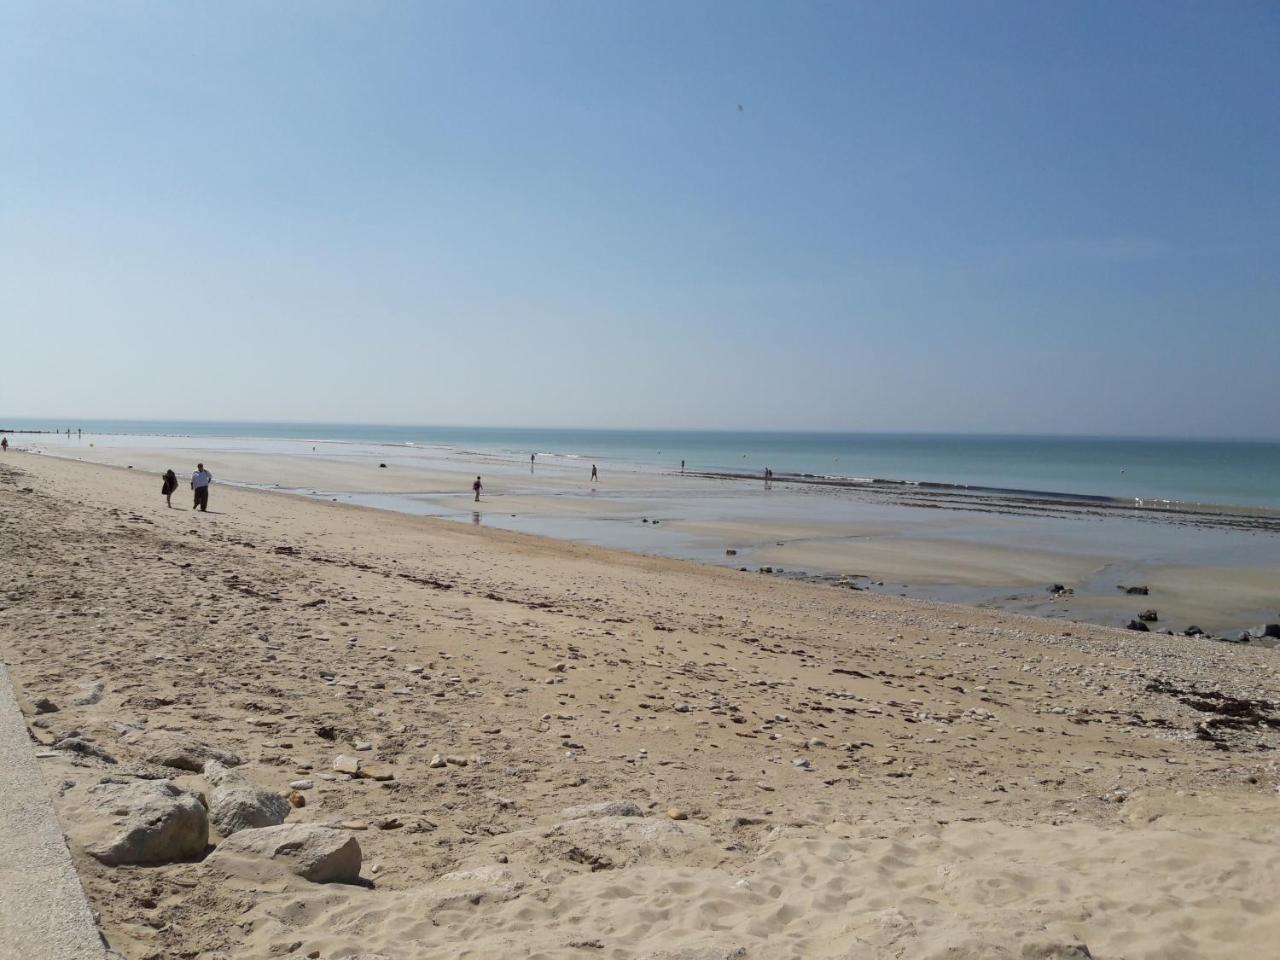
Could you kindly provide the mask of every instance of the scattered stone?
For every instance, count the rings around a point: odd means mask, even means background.
[[[1149,594],[1149,589],[1146,585],[1130,586],[1119,585],[1117,588],[1129,595],[1142,595],[1144,596]]]
[[[644,812],[637,804],[627,801],[607,801],[592,804],[573,806],[562,811],[561,815],[563,819],[568,820],[610,817],[644,817]]]
[[[429,768],[442,768],[447,765],[445,759],[439,754],[434,754],[428,764]]]
[[[681,808],[673,807],[668,809],[667,814],[671,820],[680,821],[688,820],[688,813]]]
[[[459,755],[449,755],[445,757],[446,764],[462,767],[466,767],[469,762],[467,758]]]
[[[126,742],[136,742],[142,746],[147,761],[171,768],[197,773],[202,772],[208,762],[216,762],[225,767],[239,766],[243,761],[236,754],[220,749],[181,733],[161,730],[147,730],[132,738],[126,738]]]
[[[81,685],[82,693],[72,700],[73,705],[80,706],[87,706],[96,704],[101,701],[104,693],[104,684],[101,680],[90,683],[85,683]]]
[[[1190,637],[1202,636],[1206,633],[1202,628],[1196,625],[1188,626],[1184,631],[1184,635]]]
[[[340,882],[353,883],[358,881],[362,858],[358,842],[349,832],[310,824],[285,824],[261,828],[243,830],[223,841],[209,859],[208,863],[223,862],[232,857],[263,857],[284,863],[292,873],[316,883]]]
[[[359,774],[361,767],[361,762],[358,758],[352,757],[346,754],[339,754],[333,762],[333,769],[338,772],[354,776]]]
[[[306,796],[295,789],[287,795],[287,799],[291,806],[295,808],[302,808],[306,806]]]
[[[309,779],[300,779],[291,782],[289,785],[292,790],[299,791],[304,791],[314,789],[314,782]]]
[[[359,772],[359,776],[376,781],[383,782],[392,781],[396,779],[395,771],[390,767],[384,764],[375,763],[366,765],[362,764]]]
[[[1128,622],[1126,628],[1133,631],[1144,632],[1149,632],[1149,629],[1146,623],[1137,619],[1133,619]]]
[[[47,697],[41,696],[32,701],[32,708],[35,714],[39,715],[59,712],[59,707],[51,700]]]
[[[1149,608],[1140,612],[1138,615],[1138,619],[1145,622],[1154,622],[1159,620],[1157,610]]]
[[[1248,632],[1251,637],[1255,639],[1272,638],[1280,638],[1280,623],[1268,623],[1251,628]]]
[[[103,783],[90,788],[94,806],[104,815],[114,818],[115,829],[110,837],[87,845],[85,851],[106,865],[157,864],[195,859],[204,854],[208,841],[208,821],[205,809],[197,795],[165,780],[124,783]]]
[[[116,758],[103,749],[84,738],[79,736],[65,736],[55,741],[52,745],[53,749],[72,752],[85,757],[96,759],[108,764],[117,764]]]

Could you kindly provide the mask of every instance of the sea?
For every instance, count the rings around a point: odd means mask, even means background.
[[[500,457],[581,460],[604,465],[679,471],[738,473],[758,476],[767,468],[778,474],[854,480],[878,480],[993,490],[1190,504],[1280,509],[1280,441],[1068,436],[594,429],[214,421],[0,419],[0,430],[77,432],[172,439],[177,437],[427,446]]]

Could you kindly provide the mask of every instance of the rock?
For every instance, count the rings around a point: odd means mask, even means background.
[[[149,762],[172,768],[198,773],[203,771],[207,763],[214,761],[226,767],[239,766],[243,761],[236,754],[212,746],[189,736],[171,731],[149,730],[126,742],[136,742],[141,745]]]
[[[292,790],[299,791],[304,791],[314,789],[314,782],[309,779],[300,779],[291,782],[289,785]]]
[[[1148,609],[1141,611],[1138,615],[1138,619],[1145,622],[1154,622],[1158,620],[1158,612],[1154,609]]]
[[[428,765],[431,768],[442,768],[447,765],[445,759],[439,754],[434,754]]]
[[[1248,632],[1251,637],[1255,639],[1272,638],[1280,638],[1280,624],[1276,623],[1268,623],[1251,628]]]
[[[683,821],[688,819],[688,813],[682,809],[675,807],[671,807],[667,812],[669,819],[677,821]]]
[[[387,468],[387,464],[384,462],[380,462],[379,464],[379,468],[383,469]]]
[[[1092,960],[1093,956],[1087,946],[1082,942],[1033,941],[1024,944],[1020,952],[1021,960]]]
[[[1128,621],[1127,629],[1140,632],[1148,632],[1149,629],[1146,623],[1137,619]]]
[[[1202,636],[1206,633],[1203,629],[1196,625],[1188,626],[1184,631],[1184,635],[1190,637]]]
[[[304,794],[294,790],[287,795],[287,799],[291,806],[295,808],[302,808],[306,806],[306,798]]]
[[[396,779],[395,771],[387,765],[375,763],[366,765],[362,764],[359,775],[364,778],[366,778],[381,782],[391,781]]]
[[[32,701],[32,708],[34,713],[38,715],[60,712],[58,706],[47,697],[41,696]]]
[[[737,550],[735,549],[725,549],[725,556],[737,556]]]
[[[1122,590],[1129,595],[1142,595],[1144,596],[1149,594],[1149,589],[1146,585],[1134,586],[1127,586],[1121,585],[1116,588]]]
[[[344,754],[339,754],[333,762],[333,769],[338,772],[348,774],[354,776],[359,774],[361,766],[360,759]]]
[[[73,705],[80,706],[94,705],[101,701],[104,691],[104,685],[102,681],[95,681],[91,683],[85,683],[81,685],[82,693],[72,700]]]
[[[66,736],[55,741],[52,745],[54,749],[72,752],[82,756],[100,760],[109,764],[116,764],[116,758],[104,750],[83,737],[75,736]]]
[[[232,857],[265,858],[281,862],[294,874],[316,883],[354,883],[358,881],[362,858],[360,847],[354,836],[346,831],[308,824],[285,824],[261,828],[242,830],[222,842],[209,859],[209,863],[223,863]]]
[[[445,757],[446,764],[462,767],[466,767],[469,762],[467,758],[459,755],[449,755]]]
[[[561,814],[563,819],[568,820],[610,817],[644,817],[643,811],[636,803],[625,801],[608,801],[591,804],[575,806],[563,810]]]
[[[243,830],[273,826],[283,823],[292,809],[289,800],[277,793],[261,787],[216,761],[210,761],[205,768],[205,774],[215,785],[209,800],[209,818],[224,838]]]
[[[87,852],[104,864],[115,866],[127,864],[158,864],[195,859],[203,854],[208,842],[208,821],[205,809],[196,795],[167,780],[126,783],[104,783],[90,788],[94,805],[103,815],[115,818],[114,831],[109,838],[86,846]]]

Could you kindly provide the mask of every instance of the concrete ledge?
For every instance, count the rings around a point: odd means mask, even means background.
[[[64,836],[46,787],[6,668],[0,663],[0,960],[105,960],[107,953],[71,859]]]

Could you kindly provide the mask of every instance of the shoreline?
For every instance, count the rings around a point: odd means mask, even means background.
[[[1186,501],[1115,497],[1103,495],[1017,489],[919,480],[825,476],[802,473],[777,473],[769,483],[804,484],[865,493],[886,498],[897,497],[910,505],[924,507],[935,505],[959,509],[988,510],[995,513],[1084,511],[1087,507],[1099,511],[1124,512],[1153,519],[1238,529],[1254,529],[1280,533],[1280,510],[1258,506],[1243,506]],[[760,475],[728,471],[710,471],[698,470],[684,475],[760,483]]]
[[[861,475],[785,470],[775,473],[774,481],[886,492],[918,497],[959,495],[1006,501],[1012,509],[1056,508],[1090,506],[1102,509],[1132,510],[1146,514],[1189,515],[1229,523],[1256,522],[1271,530],[1280,529],[1280,506],[1171,497],[1149,494],[1122,496],[1111,494],[944,480],[921,477]],[[273,442],[354,447],[381,447],[391,452],[406,449],[434,449],[452,455],[524,461],[528,450],[495,446],[474,448],[441,438],[412,440],[350,436],[319,436],[240,433],[197,433],[164,431],[119,433],[91,432],[86,437],[157,439],[200,442],[209,441]],[[726,467],[696,465],[685,471],[676,469],[672,461],[619,458],[610,453],[594,454],[552,450],[533,450],[539,456],[554,461],[580,462],[595,459],[623,470],[760,482],[761,470],[741,471]],[[1060,437],[978,435],[973,440],[1096,442],[1249,444],[1280,449],[1280,440],[1184,440],[1176,438]],[[24,429],[10,432],[61,438],[63,431]],[[373,425],[314,424],[320,428],[380,429]],[[395,426],[382,428],[424,431],[441,428]],[[549,432],[592,434],[605,431],[567,430]],[[865,434],[869,438],[897,438],[897,434]],[[298,424],[261,424],[267,427],[294,427]],[[655,431],[620,431],[644,435]],[[707,431],[688,431],[696,437]],[[507,428],[475,428],[480,431]]]

